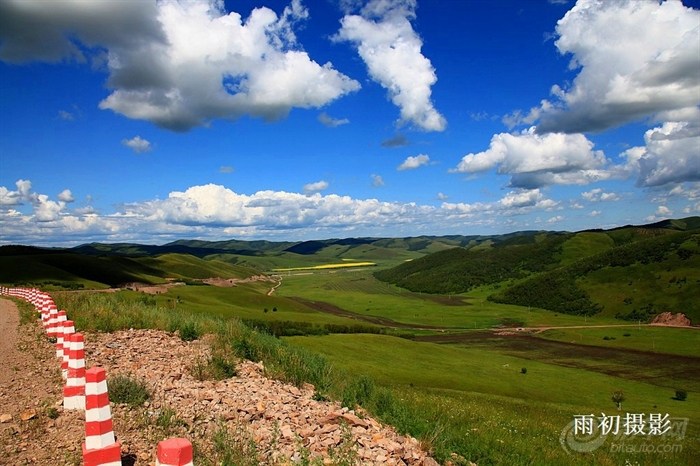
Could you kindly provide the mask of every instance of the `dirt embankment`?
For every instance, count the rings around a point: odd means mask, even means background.
[[[671,326],[680,327],[687,327],[691,326],[691,320],[686,316],[682,313],[663,312],[654,318],[651,323],[653,325]]]
[[[186,343],[175,335],[155,330],[131,330],[112,333],[86,334],[86,367],[101,366],[107,370],[108,380],[118,374],[127,375],[146,384],[151,398],[142,408],[111,403],[115,436],[122,446],[123,465],[151,466],[154,462],[157,442],[170,437],[186,437],[194,443],[200,459],[207,458],[214,464],[218,464],[213,438],[218,429],[226,428],[240,444],[255,445],[254,455],[260,464],[293,464],[319,457],[326,464],[339,454],[350,455],[359,465],[438,466],[414,438],[399,435],[392,428],[381,424],[364,413],[342,408],[338,402],[315,401],[313,386],[296,387],[266,377],[263,363],[239,362],[236,367],[237,375],[223,380],[199,380],[197,369],[212,357],[207,339]],[[18,312],[14,302],[0,298],[0,330],[4,336],[0,341],[0,465],[82,465],[81,445],[84,438],[84,415],[75,411],[64,411],[62,407],[62,380],[53,345],[49,343],[38,321],[19,326]]]

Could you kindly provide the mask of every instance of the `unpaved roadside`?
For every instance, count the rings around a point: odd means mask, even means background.
[[[3,338],[0,338],[0,387],[4,387],[12,380],[14,371],[11,370],[18,356],[16,347],[17,337],[17,328],[19,324],[19,312],[13,302],[4,299],[0,299],[0,334]]]
[[[56,466],[81,464],[81,444],[83,436],[83,421],[77,412],[64,412],[61,407],[62,399],[62,381],[55,357],[55,348],[48,342],[42,329],[37,321],[19,326],[19,312],[15,303],[7,299],[0,299],[0,394],[0,465],[51,465]]]

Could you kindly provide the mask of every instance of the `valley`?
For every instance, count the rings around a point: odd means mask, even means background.
[[[50,292],[61,306],[75,311],[76,326],[105,332],[132,328],[159,328],[172,332],[190,325],[207,333],[232,320],[251,328],[243,355],[251,359],[271,357],[270,342],[322,358],[332,370],[313,381],[319,397],[332,397],[349,406],[357,404],[404,433],[417,437],[443,464],[622,464],[689,464],[700,452],[700,331],[696,326],[700,318],[700,219],[694,217],[660,224],[580,233],[524,232],[494,237],[435,237],[392,239],[365,238],[298,243],[231,244],[182,241],[165,246],[94,245],[58,250],[21,247],[0,247],[0,283],[40,287]],[[614,441],[637,445],[663,446],[672,441],[665,437],[639,436],[611,439],[587,454],[572,450],[565,430],[577,415],[665,414],[685,422],[683,437],[671,439],[682,450],[651,455],[638,451],[621,455],[611,447]],[[693,325],[688,327],[649,325],[652,317],[662,311],[685,314]],[[123,288],[113,293],[92,293],[134,282],[160,287],[155,295]],[[625,393],[621,412],[611,398],[614,392]],[[345,263],[373,266],[328,268],[323,265]],[[176,280],[181,286],[163,286]],[[679,389],[688,397],[679,400]]]

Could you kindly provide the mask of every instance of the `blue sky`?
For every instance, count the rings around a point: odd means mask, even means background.
[[[422,1],[418,0],[168,1],[83,1],[5,1],[0,6],[0,244],[73,245],[92,241],[162,243],[182,238],[298,240],[337,237],[506,233],[524,229],[580,230],[700,215],[700,6],[697,1],[485,0]]]

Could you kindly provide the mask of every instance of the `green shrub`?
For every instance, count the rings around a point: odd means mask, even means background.
[[[149,398],[150,394],[145,383],[135,379],[127,375],[117,375],[108,379],[108,391],[111,402],[118,403],[122,403],[134,407],[143,405]]]
[[[179,329],[179,334],[180,338],[184,341],[191,341],[196,340],[200,337],[200,333],[197,325],[194,321],[190,321],[183,324]]]
[[[215,432],[213,436],[213,443],[215,464],[220,464],[226,466],[257,466],[259,465],[257,448],[255,442],[250,434],[240,425],[236,427],[236,432],[232,434],[225,425],[220,425]]]
[[[528,368],[524,367],[522,368],[521,369],[521,373],[523,374],[527,374],[527,369]]]
[[[683,389],[678,389],[675,391],[675,395],[674,399],[680,401],[685,401],[687,398],[687,391]]]

